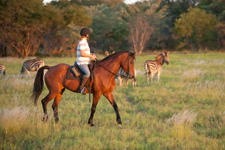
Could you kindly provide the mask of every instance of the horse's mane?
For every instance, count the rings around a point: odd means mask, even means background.
[[[99,61],[108,61],[106,60],[111,59],[117,57],[117,56],[122,54],[125,53],[129,53],[129,51],[118,51],[120,52],[116,52],[110,55],[108,55],[108,56],[101,60]]]

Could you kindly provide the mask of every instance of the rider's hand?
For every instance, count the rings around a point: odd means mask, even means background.
[[[96,59],[96,55],[94,54],[93,53],[91,58],[94,60]]]

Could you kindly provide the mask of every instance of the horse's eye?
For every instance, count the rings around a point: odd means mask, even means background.
[[[130,62],[131,65],[133,62]]]

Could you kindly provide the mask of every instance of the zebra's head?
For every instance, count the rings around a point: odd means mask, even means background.
[[[165,62],[168,66],[169,64],[169,56],[168,58],[169,52],[165,52],[167,51],[164,52],[160,54],[156,57],[156,60],[159,60],[161,63],[162,66]]]
[[[169,64],[169,55],[168,57],[169,53],[170,52],[165,52],[163,53],[164,59],[164,63],[165,61],[168,66]]]

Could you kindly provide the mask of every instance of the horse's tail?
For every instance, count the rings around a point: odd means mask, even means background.
[[[40,95],[42,92],[44,84],[43,80],[44,70],[44,69],[48,69],[51,67],[47,66],[44,66],[40,68],[37,73],[35,78],[34,85],[32,93],[32,99],[34,99],[34,103],[35,105],[37,104],[37,100]]]

